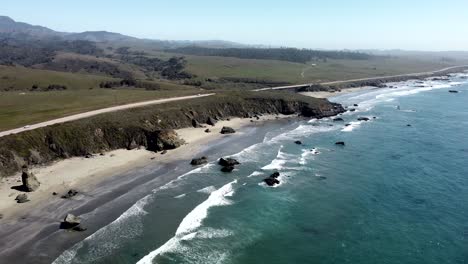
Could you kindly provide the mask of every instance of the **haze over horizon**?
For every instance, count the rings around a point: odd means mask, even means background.
[[[333,0],[327,2],[292,0],[287,3],[274,3],[263,0],[253,2],[244,0],[229,3],[205,0],[194,2],[180,0],[169,2],[137,0],[130,4],[123,1],[104,0],[99,2],[87,0],[63,3],[55,0],[36,1],[24,0],[3,3],[2,14],[18,21],[48,27],[54,30],[66,32],[75,32],[104,30],[142,38],[170,40],[223,40],[255,45],[288,46],[303,48],[328,49],[394,49],[436,51],[455,51],[468,50],[468,39],[466,29],[458,30],[460,26],[468,24],[468,17],[464,13],[468,8],[468,2],[460,0],[449,0],[442,3],[434,0],[426,1],[417,0],[410,2],[400,0],[377,2],[366,0],[347,1]]]

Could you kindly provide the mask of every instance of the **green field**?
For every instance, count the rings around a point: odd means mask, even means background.
[[[11,90],[0,92],[0,130],[5,130],[69,115],[101,108],[135,102],[156,99],[187,95],[200,93],[200,90],[192,87],[163,82],[159,82],[161,89],[156,91],[147,91],[143,89],[126,88],[118,89],[106,89],[98,88],[100,82],[113,79],[108,77],[28,69],[20,67],[12,67],[0,66],[0,90],[9,89]],[[64,91],[33,92],[29,91],[33,84],[46,87],[50,84],[66,85],[68,89]]]
[[[120,79],[97,75],[72,73],[7,66],[0,66],[0,92],[0,116],[0,130],[10,129],[68,115],[106,107],[147,100],[200,93],[200,89],[191,86],[181,85],[182,81],[155,81],[161,88],[155,92],[132,88],[106,89],[99,88],[99,84],[104,81],[116,81]],[[227,77],[295,84],[341,80],[429,71],[451,66],[457,63],[450,63],[434,58],[387,58],[379,57],[369,60],[333,60],[313,62],[306,64],[272,60],[256,60],[225,57],[195,56],[185,56],[187,62],[186,71],[198,75],[197,79],[203,81],[207,78],[220,79]],[[252,89],[252,84],[246,83],[233,85],[229,83],[217,82],[205,86],[209,89],[223,90]],[[32,86],[46,87],[51,84],[66,85],[67,91],[30,92]],[[147,56],[167,59],[173,56],[182,56],[180,55],[151,50]],[[70,55],[62,54],[61,57]]]
[[[186,56],[188,63],[188,71],[202,77],[210,78],[217,77],[231,77],[246,78],[284,82],[295,84],[317,82],[322,82],[351,79],[373,77],[429,71],[440,69],[446,67],[453,66],[454,64],[434,60],[434,61],[398,58],[383,58],[368,60],[329,60],[326,62],[313,62],[306,64],[269,60],[251,60],[222,57]]]

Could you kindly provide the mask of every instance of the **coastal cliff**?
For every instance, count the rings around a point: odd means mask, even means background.
[[[264,114],[282,114],[287,115],[298,114],[306,117],[319,118],[333,116],[345,111],[341,105],[332,103],[324,99],[317,99],[289,93],[263,93],[245,92],[243,93],[225,93],[213,96],[191,100],[182,103],[176,102],[104,114],[89,118],[46,127],[0,138],[0,176],[4,177],[19,171],[23,165],[40,165],[71,157],[88,155],[101,152],[124,148],[130,149],[140,147],[153,151],[159,151],[176,148],[185,143],[178,136],[174,129],[190,127],[196,124],[204,124],[212,120],[221,120],[233,117],[242,117],[246,118]]]

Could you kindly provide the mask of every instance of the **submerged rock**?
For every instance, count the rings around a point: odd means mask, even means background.
[[[38,189],[40,185],[40,183],[33,173],[28,171],[27,167],[23,167],[22,175],[21,177],[22,185],[21,187],[23,191],[28,192],[32,192]]]
[[[225,166],[220,170],[223,172],[229,173],[233,171],[235,168],[233,165],[228,165],[230,166]]]
[[[235,130],[233,128],[229,127],[224,127],[222,128],[220,133],[223,134],[230,134],[235,133]]]
[[[208,163],[208,161],[207,157],[203,156],[204,157],[192,159],[191,163],[190,164],[194,166],[197,166],[202,165]]]

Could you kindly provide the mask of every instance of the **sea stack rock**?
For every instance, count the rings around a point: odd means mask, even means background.
[[[224,127],[222,128],[220,133],[223,134],[231,134],[235,133],[235,130],[233,128],[229,127]]]
[[[200,158],[192,159],[192,160],[190,164],[194,166],[197,166],[202,165],[208,163],[208,161],[207,157],[204,156]]]
[[[237,160],[230,158],[220,158],[219,162],[217,163],[223,167],[221,170],[223,172],[229,173],[233,171],[235,168],[235,166],[240,164]]]
[[[280,182],[277,178],[281,175],[280,174],[279,172],[276,172],[274,173],[269,177],[265,179],[264,178],[264,182],[269,186],[272,187],[278,184],[280,184]]]
[[[28,192],[32,192],[38,189],[40,185],[40,183],[33,173],[28,171],[28,169],[27,167],[23,167],[22,174],[22,186],[24,191]]]
[[[233,166],[241,164],[235,159],[229,158],[224,159],[226,158],[220,158],[218,162],[218,164],[225,167],[226,166]]]

